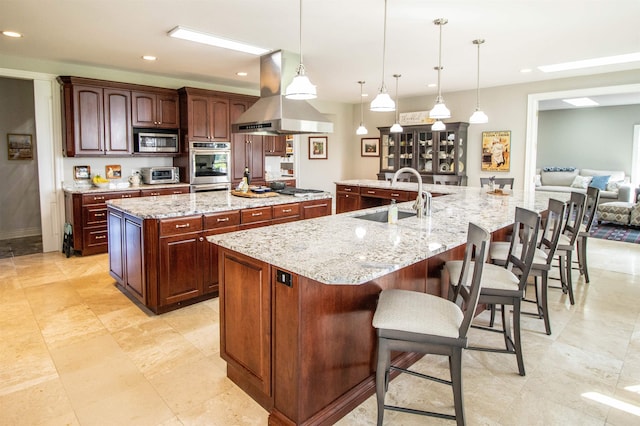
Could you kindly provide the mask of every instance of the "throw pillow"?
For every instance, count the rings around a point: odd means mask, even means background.
[[[570,186],[574,188],[577,188],[586,189],[591,181],[591,177],[587,176],[575,176],[574,180]]]
[[[593,176],[589,185],[589,186],[597,188],[603,191],[606,190],[606,187],[610,177],[609,175],[606,175],[602,176]]]
[[[623,184],[623,181],[611,181],[611,180],[607,183],[606,190],[606,191],[617,192],[622,184]]]

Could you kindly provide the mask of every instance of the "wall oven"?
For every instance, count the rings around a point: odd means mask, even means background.
[[[231,184],[231,142],[199,142],[191,141],[189,148],[189,155],[190,183],[192,192],[229,189]]]

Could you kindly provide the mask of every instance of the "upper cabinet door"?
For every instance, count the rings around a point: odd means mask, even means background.
[[[208,98],[201,96],[189,96],[188,105],[188,116],[189,114],[188,129],[190,140],[203,141],[208,141],[210,133],[209,126],[209,117],[210,115]]]
[[[73,87],[74,119],[75,154],[103,154],[104,146],[103,142],[104,138],[103,117],[103,92],[102,88],[77,85]]]
[[[212,115],[211,119],[212,123],[211,128],[211,139],[215,141],[230,141],[229,105],[229,100],[221,98],[210,98]]]
[[[115,155],[128,154],[132,152],[132,137],[131,114],[130,106],[131,104],[131,92],[126,90],[110,89],[104,89],[104,113],[105,153]]]
[[[168,128],[177,129],[179,126],[179,119],[178,96],[177,94],[171,95],[158,94],[157,99],[157,113],[158,127],[163,128]]]
[[[157,123],[156,114],[156,95],[152,93],[136,92],[132,92],[133,118],[133,126],[144,127],[155,127]]]

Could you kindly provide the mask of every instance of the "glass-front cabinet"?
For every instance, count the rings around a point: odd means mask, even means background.
[[[466,185],[466,152],[468,123],[446,123],[446,131],[431,131],[431,125],[405,126],[402,133],[390,133],[389,127],[379,128],[381,139],[380,172],[377,179],[385,180],[387,173],[392,173],[403,167],[411,167],[419,171],[425,182],[431,183],[433,174],[460,175],[462,185]]]

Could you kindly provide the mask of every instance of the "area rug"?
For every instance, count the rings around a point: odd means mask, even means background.
[[[610,240],[634,243],[640,243],[640,229],[621,225],[609,224],[605,223],[601,224],[594,222],[590,234],[591,237]]]

